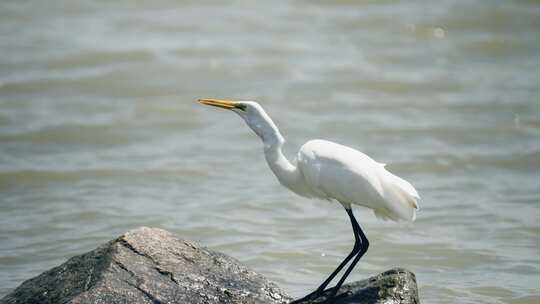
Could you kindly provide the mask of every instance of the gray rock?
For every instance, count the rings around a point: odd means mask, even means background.
[[[416,282],[415,275],[411,272],[402,268],[394,268],[380,274],[364,280],[346,284],[341,287],[333,304],[352,304],[356,303],[367,304],[419,304],[418,292]],[[330,292],[329,290],[319,298],[311,302],[300,302],[303,303],[323,303]]]
[[[165,303],[287,303],[292,299],[275,285],[233,259],[223,254],[209,250],[192,242],[175,238],[171,233],[160,229],[143,227],[131,231],[116,239],[88,253],[71,258],[65,263],[25,282],[0,301],[4,303],[150,303],[154,304]]]
[[[167,303],[268,303],[287,303],[293,299],[275,285],[229,256],[206,249],[193,242],[176,238],[169,232],[160,229],[143,227],[128,232],[120,237],[85,254],[71,258],[67,262],[23,283],[0,301],[0,303],[118,303],[150,303],[154,304]],[[406,270],[397,268],[365,280],[344,285],[338,293],[338,298],[334,304],[353,303],[419,303],[415,278],[414,274]],[[313,302],[318,304],[324,300],[324,296]]]

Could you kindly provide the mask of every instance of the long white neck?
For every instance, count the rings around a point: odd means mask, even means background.
[[[273,123],[271,130],[265,130],[264,134],[261,138],[264,144],[264,152],[267,163],[281,184],[296,193],[302,196],[310,196],[305,184],[303,176],[299,169],[284,156],[282,149],[285,141],[276,126]]]

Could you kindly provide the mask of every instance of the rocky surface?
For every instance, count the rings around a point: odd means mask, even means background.
[[[170,303],[269,303],[287,303],[293,299],[275,285],[232,258],[220,253],[209,250],[193,242],[176,238],[169,232],[160,229],[143,227],[128,232],[120,237],[85,254],[71,258],[67,262],[23,283],[0,301],[0,303],[147,303],[155,304]],[[343,286],[338,293],[338,298],[334,304],[347,303],[419,303],[415,278],[414,274],[403,269],[396,268],[365,280],[351,283]],[[324,296],[318,299],[315,303],[323,302]]]
[[[415,276],[413,273],[402,268],[395,268],[367,279],[343,285],[339,291],[333,304],[351,304],[355,303],[368,304],[394,304],[398,303],[403,304],[415,304],[419,303],[418,293]],[[326,299],[325,295],[328,295],[329,291],[311,303],[323,303]],[[301,302],[306,304],[309,302]]]
[[[220,253],[209,250],[192,242],[175,238],[171,233],[160,229],[142,227],[132,231],[88,253],[72,258],[65,263],[23,283],[3,299],[2,303],[148,303],[156,304],[165,303],[286,303],[291,299],[275,285],[233,259]]]

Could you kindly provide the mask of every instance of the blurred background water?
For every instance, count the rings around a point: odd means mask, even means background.
[[[263,160],[261,143],[236,115],[194,103],[200,97],[231,98],[260,101],[288,140],[287,152],[292,156],[301,144],[312,138],[326,138],[360,149],[413,183],[423,198],[416,223],[379,222],[368,209],[355,210],[372,244],[350,279],[360,279],[398,265],[416,272],[422,301],[426,303],[540,303],[540,3],[534,1],[276,1],[269,2],[131,1],[1,1],[0,11],[0,297],[24,280],[140,225],[160,227],[232,255],[279,284],[296,297],[315,288],[349,251],[353,240],[346,214],[338,204],[302,199],[280,187]]]

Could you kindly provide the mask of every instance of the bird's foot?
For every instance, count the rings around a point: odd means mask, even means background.
[[[337,295],[333,295],[331,294],[323,300],[321,301],[323,302],[316,302],[319,304],[339,304],[341,299],[345,299],[349,297],[351,295],[348,293],[344,293]]]
[[[288,304],[308,304],[312,303],[317,304],[332,304],[336,298],[333,294],[334,287],[323,290],[317,290],[299,299],[293,301]]]
[[[321,295],[325,292],[318,291],[318,290],[316,291],[311,293],[299,299],[293,301],[288,304],[301,304],[312,303],[317,299],[321,297]]]

